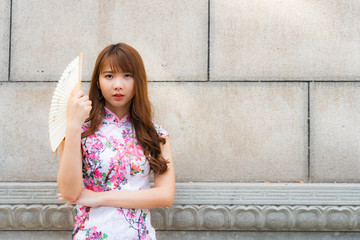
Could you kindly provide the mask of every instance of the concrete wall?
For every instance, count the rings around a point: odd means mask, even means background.
[[[10,223],[18,218],[12,211],[17,206],[40,205],[39,215],[44,214],[47,204],[61,204],[54,200],[47,202],[46,198],[13,202],[15,194],[26,197],[26,189],[11,190],[5,187],[25,184],[47,186],[55,183],[58,161],[50,149],[47,125],[48,113],[53,90],[67,64],[82,50],[84,57],[83,74],[84,82],[90,79],[95,59],[100,50],[110,43],[125,42],[135,47],[143,57],[150,81],[150,94],[156,118],[170,133],[174,156],[177,183],[188,186],[176,197],[188,196],[190,201],[178,200],[175,205],[187,204],[191,211],[179,210],[163,210],[158,227],[162,231],[158,238],[166,239],[167,230],[173,230],[170,220],[194,214],[199,223],[171,232],[172,236],[206,236],[193,231],[216,231],[225,238],[238,233],[226,232],[233,228],[207,228],[206,221],[210,221],[204,211],[219,214],[227,212],[213,206],[227,207],[229,197],[240,198],[236,205],[247,204],[253,207],[278,205],[276,199],[272,202],[244,202],[240,195],[226,195],[235,186],[231,185],[220,189],[229,189],[218,199],[209,194],[206,210],[195,207],[197,197],[191,193],[220,182],[235,182],[240,190],[246,183],[265,183],[261,187],[253,186],[261,197],[266,191],[269,182],[300,183],[304,194],[317,182],[326,188],[339,187],[335,183],[345,183],[342,194],[329,195],[341,209],[318,208],[317,213],[332,222],[331,210],[339,214],[334,219],[345,219],[346,231],[358,232],[360,228],[360,211],[352,211],[360,205],[360,200],[346,203],[338,197],[343,194],[358,197],[358,188],[346,188],[360,182],[360,19],[360,2],[356,0],[341,1],[325,0],[313,1],[289,0],[181,0],[164,1],[156,0],[111,1],[87,0],[76,1],[36,0],[1,0],[0,5],[0,181],[5,190],[0,190],[0,219],[6,219],[0,227],[0,235],[10,238],[28,228]],[[69,233],[44,225],[40,229],[61,239]],[[303,194],[301,201],[283,202],[285,209],[300,206],[312,196]],[[304,228],[303,231],[343,231],[343,229],[323,226],[315,229]],[[291,225],[274,227],[279,231],[300,230]],[[35,196],[40,196],[49,188],[34,187]],[[229,222],[236,221],[238,215],[230,211]],[[299,190],[285,188],[286,197]],[[323,201],[310,202],[313,207],[324,206]],[[271,231],[259,223],[258,231]],[[290,216],[299,216],[297,212],[287,210]],[[246,226],[237,228],[250,231],[255,229]],[[193,182],[201,186],[193,187],[185,182]],[[270,195],[279,191],[270,187]],[[347,221],[343,214],[356,220]],[[32,229],[35,237],[39,229]],[[315,211],[307,209],[310,216]],[[249,207],[247,215],[254,211]],[[90,85],[85,82],[84,90]],[[70,227],[60,228],[69,231]],[[185,215],[174,214],[179,211]]]

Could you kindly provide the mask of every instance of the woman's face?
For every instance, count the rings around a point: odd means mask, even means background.
[[[123,72],[113,72],[109,64],[106,64],[103,69],[99,76],[99,83],[102,94],[105,100],[105,106],[110,110],[116,114],[124,115],[128,112],[133,98],[135,93],[135,81],[131,73]]]

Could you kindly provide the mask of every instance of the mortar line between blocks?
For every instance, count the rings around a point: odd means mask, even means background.
[[[11,45],[12,29],[12,10],[13,0],[10,0],[10,12],[9,19],[10,17],[9,22],[9,42],[8,44],[9,48],[8,65],[8,81],[11,81],[10,76],[11,78],[10,74],[11,68]]]
[[[210,81],[210,0],[208,0],[208,40],[207,38],[208,42],[208,47],[207,52],[208,50],[207,63],[207,81]]]
[[[282,81],[284,80],[278,81],[247,81],[241,80],[237,81],[231,80],[223,80],[219,81],[215,80],[211,81],[203,80],[185,80],[187,81],[181,80],[161,80],[157,81],[147,81],[150,83],[203,83],[207,84],[216,83],[246,83],[250,84],[269,83],[277,84],[286,83],[334,83],[338,84],[351,83],[360,83],[360,81],[312,81],[308,80],[304,81],[296,81],[292,80]],[[57,80],[38,80],[40,81],[33,80],[23,81],[25,80],[20,80],[18,81],[10,81],[12,83],[56,83],[59,81]],[[90,83],[90,80],[84,80],[81,82],[86,83]],[[5,83],[10,82],[8,81],[0,81],[0,83]]]
[[[307,118],[308,132],[307,136],[308,138],[307,158],[308,166],[308,182],[310,182],[310,176],[311,178],[310,171],[311,167],[310,166],[311,162],[310,155],[311,151],[310,146],[311,141],[310,136],[310,132],[311,130],[310,125],[311,121],[310,123],[311,118],[310,113],[310,82],[307,83],[308,87],[308,92],[307,101],[308,99],[307,106],[308,104],[307,108],[308,112],[307,111],[308,120]]]

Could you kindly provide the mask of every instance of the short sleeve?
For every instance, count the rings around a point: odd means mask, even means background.
[[[164,137],[162,138],[169,136],[169,135],[165,128],[159,124],[155,123],[154,122],[154,126],[156,130],[160,137]]]

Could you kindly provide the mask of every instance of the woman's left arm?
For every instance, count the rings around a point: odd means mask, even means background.
[[[74,204],[78,204],[92,207],[105,206],[142,209],[164,207],[170,207],[174,201],[175,189],[175,178],[174,167],[171,148],[169,140],[169,137],[166,137],[166,143],[161,146],[162,155],[168,162],[168,168],[166,172],[162,174],[158,174],[154,176],[154,181],[155,187],[150,189],[127,191],[117,191],[95,192],[87,189],[83,189],[79,197],[76,201],[67,203],[67,205]],[[63,200],[60,194],[59,196],[59,200]]]

